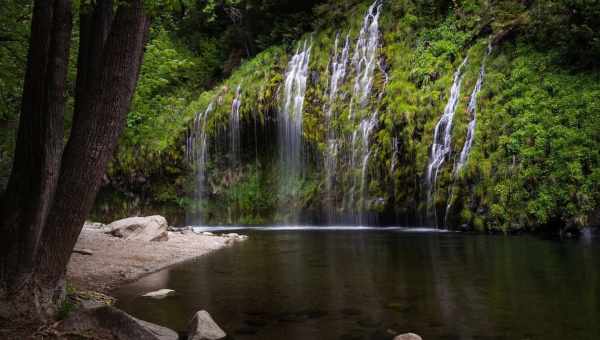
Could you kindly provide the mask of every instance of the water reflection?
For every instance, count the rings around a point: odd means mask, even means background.
[[[397,230],[363,231],[250,231],[250,240],[201,259],[149,276],[116,292],[120,307],[141,318],[183,331],[195,310],[206,309],[231,336],[243,339],[390,339],[388,331],[414,331],[429,339],[600,339],[600,327],[597,321],[600,309],[599,283],[597,273],[599,248],[593,243],[543,241],[535,238],[468,235],[453,233],[408,233]],[[175,289],[179,295],[159,301],[143,299],[138,295],[160,288]]]

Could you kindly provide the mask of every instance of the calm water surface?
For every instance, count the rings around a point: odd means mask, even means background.
[[[183,332],[194,311],[206,309],[233,339],[388,339],[387,330],[399,332],[413,331],[429,339],[600,339],[600,243],[596,240],[562,242],[543,240],[527,236],[513,237],[406,231],[396,230],[248,230],[249,240],[213,254],[154,274],[121,288],[114,293],[120,299],[117,306],[138,317]],[[162,288],[174,289],[179,294],[162,300],[142,299],[141,294]]]

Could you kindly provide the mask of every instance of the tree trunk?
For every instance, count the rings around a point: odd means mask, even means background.
[[[73,129],[64,153],[62,167],[55,200],[42,237],[37,267],[44,268],[44,280],[51,283],[57,282],[63,279],[70,255],[86,218],[93,205],[102,177],[111,158],[124,125],[127,112],[133,95],[142,58],[145,33],[148,29],[149,22],[143,13],[143,5],[141,0],[135,0],[130,5],[120,7],[115,17],[112,29],[106,44],[102,69],[97,78],[92,82],[85,100],[81,104],[80,117]]]
[[[64,277],[69,259],[86,217],[91,209],[100,183],[124,125],[139,73],[149,21],[144,13],[143,0],[121,1],[113,20],[111,0],[97,1],[93,12],[83,13],[81,25],[82,30],[75,105],[76,110],[70,136],[61,160],[64,101],[64,88],[71,27],[70,0],[39,1],[35,2],[30,59],[25,89],[23,110],[16,153],[18,157],[10,181],[12,186],[5,196],[2,212],[16,211],[8,214],[11,218],[2,222],[0,232],[3,237],[17,231],[16,235],[4,242],[8,250],[0,252],[0,316],[38,318],[43,320],[54,315],[64,296]],[[11,201],[11,193],[19,193],[18,200]],[[37,57],[46,60],[45,64],[34,58]],[[42,102],[36,96],[46,96]],[[36,104],[37,110],[28,108]]]
[[[58,177],[63,140],[63,115],[65,104],[65,87],[69,57],[69,51],[71,36],[71,5],[69,0],[56,0],[52,1],[35,1],[32,23],[32,31],[29,51],[15,155],[11,176],[0,206],[1,219],[0,224],[0,296],[16,294],[22,290],[32,273],[39,242],[52,200]],[[0,314],[4,311],[0,306]]]

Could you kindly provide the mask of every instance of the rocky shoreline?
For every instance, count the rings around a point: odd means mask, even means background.
[[[146,233],[138,230],[125,237],[125,228],[115,229],[114,223],[107,225],[96,223],[86,223],[80,235],[67,270],[67,280],[76,290],[85,291],[89,290],[107,294],[113,289],[126,283],[134,281],[146,275],[159,271],[176,264],[206,255],[245,239],[244,236],[236,235],[224,236],[193,233],[191,230],[169,231],[166,221],[159,227],[147,227]],[[138,219],[152,220],[156,217],[147,217]],[[154,235],[159,235],[158,240],[152,241]]]

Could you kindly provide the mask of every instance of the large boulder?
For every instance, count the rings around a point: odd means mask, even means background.
[[[110,234],[114,236],[124,238],[124,239],[145,241],[164,241],[168,240],[168,230],[167,232],[168,225],[166,220],[163,216],[155,215],[157,216],[141,217],[133,217],[120,220],[113,222],[108,226]]]
[[[143,340],[177,340],[178,336],[176,332],[167,328],[137,319],[118,309],[107,305],[101,305],[90,308],[83,308],[73,314],[58,326],[59,330],[65,332],[85,334],[93,334],[98,338],[109,338],[119,340],[128,340],[132,339]]]
[[[212,318],[208,312],[202,310],[197,312],[191,322],[189,327],[188,336],[188,340],[214,340],[223,339],[227,336],[225,332],[220,328]]]
[[[394,340],[423,340],[420,336],[414,333],[404,333],[406,334],[401,334],[394,337]]]

